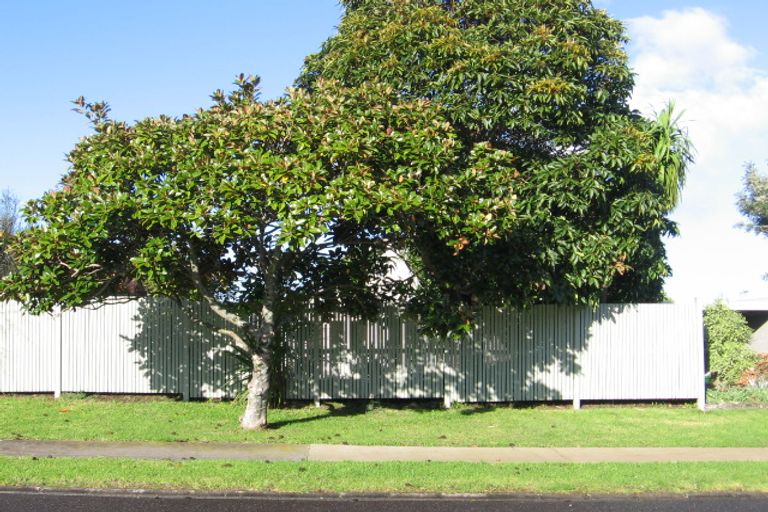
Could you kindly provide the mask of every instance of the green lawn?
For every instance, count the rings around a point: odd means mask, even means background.
[[[645,493],[768,492],[768,463],[594,464],[484,464],[462,463],[344,463],[212,461],[140,461],[121,459],[41,459],[0,457],[0,486],[40,486],[57,487],[179,489],[212,490],[242,490],[272,492],[410,492],[477,493],[527,492],[534,493]]]
[[[567,407],[526,408],[466,406],[445,410],[416,407],[377,406],[329,404],[320,408],[308,407],[270,410],[271,429],[263,432],[244,432],[237,425],[242,406],[224,402],[183,402],[165,399],[121,400],[69,397],[58,400],[41,396],[0,396],[0,439],[124,440],[283,443],[341,443],[371,445],[571,447],[657,446],[726,447],[768,447],[768,410],[714,410],[703,413],[691,406],[598,407],[575,411]]]

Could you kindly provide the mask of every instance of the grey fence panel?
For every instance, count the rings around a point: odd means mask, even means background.
[[[59,358],[61,333],[59,315],[44,315],[36,316],[25,314],[19,304],[7,302],[0,302],[0,392],[59,392],[61,367]]]
[[[583,320],[588,332],[578,359],[581,368],[577,378],[580,398],[585,400],[620,399],[672,399],[699,398],[703,388],[704,375],[703,346],[701,312],[695,305],[603,305],[597,310],[583,312]]]
[[[639,305],[603,305],[596,309],[556,306],[538,306],[522,312],[504,311],[491,308],[484,310],[470,336],[461,342],[421,339],[414,325],[390,313],[378,322],[368,323],[339,316],[297,336],[291,343],[289,398],[310,400],[341,398],[442,398],[447,402],[548,401],[644,399],[703,399],[703,341],[700,309],[693,304]]]
[[[14,378],[16,384],[0,380],[0,392],[29,392],[46,391],[141,394],[146,393],[177,394],[193,398],[223,398],[235,396],[242,387],[242,370],[226,340],[187,315],[173,302],[166,299],[142,299],[134,301],[105,303],[95,308],[85,308],[67,311],[55,317],[23,315],[17,304],[3,303],[5,335],[0,338],[0,353],[6,352],[12,356],[7,362],[17,368],[33,366],[29,374],[23,371],[5,372],[9,379]],[[194,317],[210,324],[223,326],[223,321],[199,304],[193,304]],[[43,356],[36,356],[36,346],[49,345]],[[61,361],[60,375],[44,366],[57,367],[57,356]],[[33,378],[41,383],[26,382]]]
[[[132,347],[132,340],[136,338],[141,330],[141,323],[135,320],[139,304],[134,302],[125,304],[108,304],[96,309],[80,309],[63,313],[62,318],[62,390],[66,392],[140,393],[165,392],[177,392],[175,383],[169,387],[166,383],[147,378],[144,369],[145,360],[141,353]],[[159,347],[166,339],[157,332],[155,337]],[[169,368],[179,361],[179,356],[168,362]],[[172,350],[178,351],[174,343]]]
[[[339,314],[324,322],[310,316],[286,335],[284,366],[287,399],[438,399],[469,402],[642,399],[703,399],[703,341],[700,309],[693,304],[663,304],[659,305],[603,305],[595,310],[560,306],[539,306],[520,312],[486,308],[468,337],[461,342],[427,338],[419,334],[417,326],[390,310],[377,321],[367,321]],[[0,392],[26,392],[177,393],[188,397],[221,398],[234,396],[243,387],[244,371],[227,339],[201,324],[223,328],[224,322],[201,304],[189,304],[191,317],[169,299],[144,299],[134,302],[105,304],[98,308],[71,311],[58,315],[28,316],[15,303],[0,303]]]

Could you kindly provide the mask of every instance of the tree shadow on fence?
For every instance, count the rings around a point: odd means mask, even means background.
[[[511,312],[486,308],[480,316],[470,336],[459,342],[431,339],[419,335],[414,323],[400,318],[394,313],[385,314],[381,320],[373,322],[341,316],[295,333],[287,339],[288,398],[301,400],[362,399],[429,399],[477,403],[559,401],[572,400],[576,397],[575,378],[581,371],[579,356],[588,348],[592,324],[613,320],[626,306],[602,307],[594,310],[562,306],[540,306],[527,311]]]
[[[163,298],[149,298],[139,301],[133,321],[137,328],[133,334],[122,337],[129,343],[130,351],[140,355],[140,368],[153,391],[161,393],[178,394],[188,398],[234,398],[242,388],[245,377],[244,369],[229,345],[229,339],[216,333],[197,320],[202,319],[213,326],[223,326],[223,322],[200,304],[189,304],[194,311],[194,319],[176,302]]]
[[[422,400],[485,403],[507,402],[522,403],[571,400],[576,397],[575,378],[582,370],[579,358],[589,343],[591,326],[620,314],[624,305],[593,310],[562,306],[540,306],[527,311],[505,312],[490,308],[484,310],[470,336],[460,342],[425,338],[419,335],[415,324],[388,311],[379,321],[367,321],[338,315],[325,322],[313,321],[296,327],[285,338],[283,367],[286,379],[284,395],[288,400],[312,401],[327,400]],[[160,393],[178,393],[191,398],[233,398],[242,388],[244,369],[230,351],[227,340],[191,319],[172,300],[150,298],[140,300],[133,320],[138,329],[123,337],[140,357],[140,368],[152,391]],[[326,416],[361,414],[368,410],[366,404],[345,403],[342,407],[330,411]],[[206,311],[202,305],[195,305],[199,314],[212,323],[221,324],[221,320]],[[468,409],[466,414],[478,414],[482,409]]]

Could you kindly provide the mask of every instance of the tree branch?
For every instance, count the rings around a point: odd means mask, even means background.
[[[195,311],[190,305],[185,303],[181,300],[176,300],[177,303],[184,313],[194,322],[207,328],[213,332],[226,336],[234,341],[235,346],[248,353],[252,352],[252,349],[242,336],[233,330],[219,327],[201,317]]]
[[[226,310],[213,296],[204,284],[200,271],[198,258],[191,241],[189,247],[190,266],[189,271],[189,275],[199,293],[212,311],[219,317],[241,329],[248,329],[248,323],[238,316]]]
[[[218,333],[228,337],[233,340],[234,344],[239,348],[247,353],[251,353],[252,349],[244,339],[244,338],[232,330],[221,328],[216,330]]]

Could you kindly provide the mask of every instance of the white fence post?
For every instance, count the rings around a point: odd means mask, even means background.
[[[448,378],[449,380],[448,373],[446,370],[446,360],[448,356],[448,350],[446,347],[443,351],[443,355],[442,359],[441,370],[443,382],[443,407],[448,410],[452,405],[452,393],[449,387]]]
[[[54,351],[55,355],[55,360],[54,365],[55,371],[54,394],[54,398],[60,398],[62,393],[63,375],[63,317],[64,313],[61,308],[57,308],[53,315],[57,320],[58,328],[56,329],[57,337],[55,341],[55,347]]]
[[[177,322],[173,327],[174,331],[171,337],[183,346],[181,346],[180,358],[182,363],[180,370],[181,375],[178,383],[182,401],[186,402],[190,400],[191,359],[190,354],[190,340],[187,336],[182,340],[176,334],[175,330],[179,328],[179,324]],[[189,304],[190,309],[197,309],[195,314],[203,318],[203,315],[206,315],[206,310],[198,304]],[[181,324],[183,330],[186,324]]]
[[[697,345],[699,352],[696,357],[700,371],[699,373],[699,386],[698,384],[699,393],[697,399],[697,406],[699,410],[706,411],[706,354],[704,332],[703,311],[697,298],[694,302],[694,314],[697,315],[698,335],[698,340]]]
[[[320,407],[320,378],[322,370],[322,359],[321,354],[322,342],[325,330],[323,321],[318,317],[312,316],[312,329],[310,334],[312,346],[311,350],[313,362],[311,366],[313,374],[312,377],[312,396],[315,407]]]

